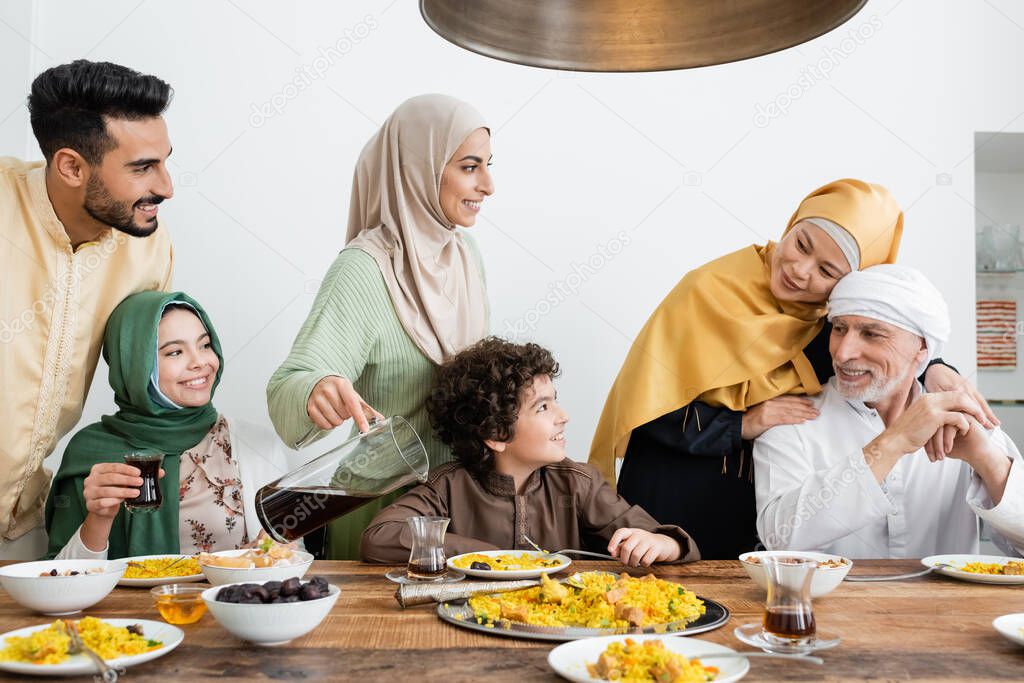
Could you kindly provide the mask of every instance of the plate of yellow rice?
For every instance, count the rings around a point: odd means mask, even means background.
[[[698,596],[681,585],[649,574],[641,577],[605,572],[584,572],[575,574],[562,582],[556,582],[543,575],[539,586],[512,591],[472,596],[468,599],[447,601],[438,605],[438,614],[441,619],[456,626],[490,634],[541,640],[563,641],[622,633],[661,633],[684,632],[688,635],[713,630],[728,622],[729,612],[722,604]]]
[[[182,642],[184,635],[182,630],[172,625],[156,621],[133,619],[100,619],[93,617],[84,617],[77,621],[79,632],[84,643],[95,651],[113,667],[130,667],[162,656],[173,650]],[[59,621],[11,631],[0,636],[0,671],[21,674],[66,676],[94,674],[97,668],[86,654],[68,654],[69,637]],[[129,626],[142,634],[130,632]]]
[[[612,636],[583,639],[561,645],[553,649],[548,656],[549,665],[562,677],[578,683],[590,683],[613,680],[623,683],[645,683],[655,681],[659,683],[731,683],[741,679],[749,672],[749,662],[746,658],[701,660],[700,656],[736,652],[728,647],[700,640],[660,635],[639,635],[630,637]]]
[[[196,558],[188,555],[179,555],[169,554],[128,557],[123,560],[129,564],[118,585],[130,587],[151,587],[164,584],[201,581],[205,578]]]
[[[548,558],[538,551],[508,550],[496,550],[467,553],[450,558],[447,562],[449,568],[459,570],[472,577],[493,579],[524,579],[539,578],[541,574],[552,574],[563,571],[573,563],[568,556],[557,554]]]
[[[981,583],[1019,585],[1024,584],[1024,562],[1021,558],[968,554],[948,554],[925,557],[921,561],[924,566],[929,567],[942,563],[952,565],[952,567],[938,568],[937,572],[950,577],[966,581]]]

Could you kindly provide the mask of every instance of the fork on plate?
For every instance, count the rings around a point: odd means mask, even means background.
[[[564,549],[553,552],[549,552],[545,551],[525,534],[523,534],[523,539],[537,551],[543,554],[544,560],[559,554],[574,554],[613,560],[618,561],[618,558],[610,555],[581,550],[569,549]]]
[[[93,677],[99,683],[116,683],[119,676],[117,671],[111,667],[94,651],[84,644],[78,631],[78,623],[70,620],[63,620],[61,623],[70,640],[68,650],[69,654],[85,654],[90,657],[97,667],[99,673]]]

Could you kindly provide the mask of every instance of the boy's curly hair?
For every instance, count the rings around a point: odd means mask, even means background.
[[[522,392],[532,386],[533,378],[542,375],[557,377],[560,371],[558,364],[548,350],[534,343],[516,344],[497,337],[488,337],[456,355],[439,368],[426,405],[431,423],[441,441],[451,447],[454,454],[465,467],[478,476],[493,469],[493,455],[484,440],[510,441],[514,436]]]

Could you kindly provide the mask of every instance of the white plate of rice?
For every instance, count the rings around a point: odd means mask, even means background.
[[[183,641],[184,633],[180,628],[166,623],[151,620],[104,618],[102,622],[115,627],[140,626],[144,637],[150,640],[161,641],[162,647],[143,653],[106,659],[107,663],[114,668],[128,668],[160,657],[172,651]],[[68,655],[64,661],[54,664],[38,664],[20,661],[0,661],[0,671],[18,674],[64,676],[92,675],[97,673],[97,667],[85,653],[72,655]],[[0,636],[0,651],[6,647],[8,639],[12,637],[26,637],[35,632],[47,629],[53,622],[12,630]]]
[[[121,578],[117,585],[129,587],[152,587],[165,584],[204,581],[206,576],[201,571],[196,574],[177,576],[165,576],[150,578]],[[147,560],[155,560],[162,559],[167,561],[166,566],[183,557],[192,557],[187,555],[163,554],[159,555],[136,556],[124,558],[120,561],[131,563],[136,562],[141,563]],[[172,567],[172,571],[186,562],[183,558],[181,563]]]
[[[594,676],[588,671],[588,664],[594,665],[611,643],[624,641],[628,638],[637,643],[652,640],[660,640],[668,651],[692,659],[699,656],[714,653],[735,653],[731,648],[702,640],[678,636],[654,635],[616,635],[581,639],[566,643],[555,648],[549,653],[548,660],[549,664],[555,672],[564,678],[579,683],[590,683],[599,682],[607,679]],[[719,668],[719,673],[713,680],[717,683],[730,683],[742,679],[750,669],[749,660],[744,658],[731,658],[715,659],[701,660],[704,665]]]
[[[1017,585],[1024,584],[1024,574],[1010,575],[964,571],[964,567],[972,565],[1005,565],[1009,563],[1020,563],[1023,559],[999,556],[967,554],[949,554],[945,555],[935,555],[923,558],[921,561],[924,566],[931,567],[940,563],[951,564],[953,568],[940,568],[935,572],[954,578],[970,582],[993,584],[1000,584]]]
[[[447,568],[463,572],[470,577],[502,580],[531,579],[539,578],[541,574],[551,575],[565,570],[572,564],[572,560],[566,555],[557,554],[547,559],[554,564],[542,567],[538,566],[544,553],[524,550],[494,550],[467,553],[447,559]],[[474,561],[489,564],[492,569],[474,568],[470,566]]]

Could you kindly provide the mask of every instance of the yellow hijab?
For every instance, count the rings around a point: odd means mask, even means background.
[[[752,245],[710,262],[686,274],[652,314],[634,342],[608,396],[592,444],[589,461],[614,483],[615,459],[624,456],[632,430],[696,400],[739,411],[783,394],[816,394],[822,389],[803,350],[822,328],[826,304],[780,303],[770,292],[770,264],[775,242],[763,246]],[[847,178],[827,184],[807,196],[790,219],[783,236],[803,218],[827,218],[849,231],[860,248],[860,268],[895,261],[902,233],[903,214],[893,197],[881,186]]]

